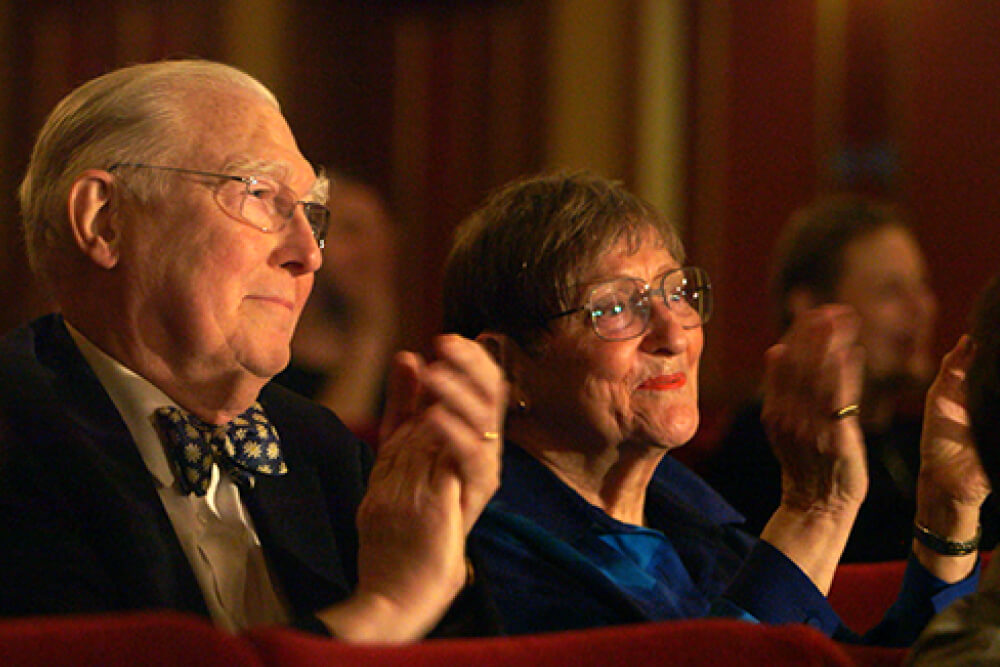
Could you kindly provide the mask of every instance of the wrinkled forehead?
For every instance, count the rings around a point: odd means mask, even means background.
[[[569,284],[583,284],[606,278],[612,270],[610,265],[617,263],[620,258],[631,257],[645,249],[663,250],[665,262],[675,264],[681,260],[675,257],[672,240],[664,237],[660,230],[650,223],[642,221],[622,225],[618,231],[601,240],[594,243],[589,254],[575,268],[569,278]]]
[[[192,137],[194,157],[200,168],[271,177],[289,186],[298,193],[325,194],[326,188],[318,180],[314,169],[301,153],[290,128],[278,109],[265,100],[246,91],[236,90],[225,96],[215,91],[192,103],[194,112],[189,120],[194,133]]]

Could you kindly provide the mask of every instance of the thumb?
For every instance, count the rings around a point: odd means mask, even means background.
[[[974,345],[969,335],[963,335],[954,348],[944,355],[937,375],[928,392],[925,404],[925,415],[940,415],[960,423],[967,424],[967,399],[965,383],[966,375],[974,355]]]

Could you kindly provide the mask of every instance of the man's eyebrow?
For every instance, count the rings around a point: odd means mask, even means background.
[[[291,171],[289,165],[283,162],[245,157],[234,157],[225,162],[224,170],[228,173],[235,172],[241,172],[245,175],[251,176],[256,175],[263,176],[267,176],[283,182]]]
[[[286,162],[244,158],[236,158],[227,162],[226,169],[242,171],[270,176],[284,183],[291,172],[290,166]],[[308,201],[324,204],[328,201],[331,184],[330,178],[326,174],[322,166],[316,168],[317,177],[304,199]]]
[[[305,198],[310,201],[313,201],[317,203],[326,204],[329,199],[329,195],[331,186],[331,180],[326,174],[323,168],[319,167],[317,170],[317,177]]]

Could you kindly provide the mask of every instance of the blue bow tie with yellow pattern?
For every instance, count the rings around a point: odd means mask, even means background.
[[[210,485],[212,464],[215,463],[238,484],[246,488],[252,487],[255,474],[282,475],[288,472],[282,456],[277,432],[264,413],[260,404],[255,402],[251,407],[227,424],[217,425],[208,424],[180,408],[169,406],[158,408],[154,413],[158,425],[168,444],[168,451],[179,472],[177,478],[181,489],[185,494],[194,492],[197,496],[205,495]]]

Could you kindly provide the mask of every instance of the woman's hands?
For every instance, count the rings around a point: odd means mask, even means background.
[[[762,418],[782,469],[782,504],[799,510],[830,513],[855,510],[863,500],[867,490],[867,472],[863,437],[857,415],[837,419],[834,414],[843,407],[860,404],[863,377],[864,351],[856,344],[859,322],[851,309],[841,306],[825,306],[801,314],[783,340],[766,352],[765,397]]]
[[[766,352],[765,396],[762,417],[776,456],[782,467],[782,502],[760,537],[780,550],[802,569],[823,593],[827,592],[859,508],[867,491],[868,477],[863,435],[857,414],[840,418],[834,415],[843,407],[860,403],[863,377],[864,352],[857,344],[859,321],[849,306],[827,305],[806,312],[798,317],[784,338]]]
[[[786,336],[766,353],[765,401],[762,416],[782,471],[782,502],[761,536],[793,560],[826,593],[867,487],[866,453],[858,417],[836,418],[838,409],[861,402],[864,353],[856,344],[858,322],[849,307],[828,305],[807,312],[799,316]],[[973,539],[978,529],[980,508],[991,489],[975,450],[966,409],[965,374],[973,354],[971,339],[964,337],[944,358],[937,376],[927,394],[920,450],[921,464],[917,488],[917,522],[946,541],[963,542]],[[944,556],[915,540],[914,552],[925,568],[940,579],[954,583],[969,576],[978,555]]]

